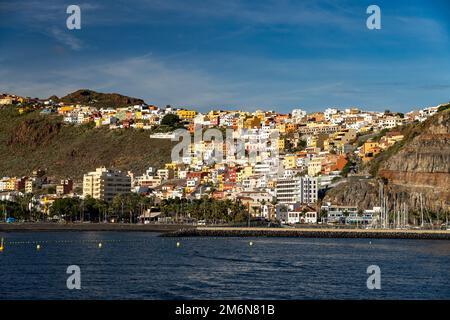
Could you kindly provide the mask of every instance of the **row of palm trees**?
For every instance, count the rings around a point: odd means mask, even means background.
[[[7,216],[23,221],[43,221],[48,219],[63,220],[68,222],[83,221],[99,222],[112,220],[133,223],[138,222],[139,218],[146,210],[159,211],[163,217],[169,217],[173,220],[179,222],[190,220],[204,220],[211,223],[226,222],[245,222],[249,217],[249,211],[239,200],[219,200],[206,196],[200,199],[191,199],[181,198],[158,200],[153,197],[132,193],[117,194],[111,202],[95,199],[89,196],[83,199],[76,197],[59,198],[55,200],[47,210],[38,209],[37,203],[32,194],[19,195],[12,201],[0,201],[0,210]]]
[[[203,197],[200,199],[187,199],[183,198],[167,199],[162,200],[159,206],[162,216],[171,217],[176,221],[180,221],[188,219],[204,220],[210,223],[229,222],[242,222],[247,221],[249,214],[247,208],[238,200],[219,200],[209,197]]]

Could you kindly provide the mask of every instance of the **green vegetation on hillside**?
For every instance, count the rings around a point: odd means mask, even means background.
[[[123,170],[131,170],[136,173],[141,174],[148,166],[160,167],[170,160],[170,154],[172,146],[171,141],[150,139],[148,131],[133,129],[118,129],[112,130],[106,127],[95,128],[92,123],[80,126],[64,124],[60,115],[42,115],[35,111],[20,116],[14,106],[0,108],[0,176],[15,176],[30,175],[35,168],[47,169],[48,175],[58,178],[71,178],[80,179],[84,173],[103,165]]]
[[[450,109],[450,103],[444,105],[442,105],[438,108],[438,112],[440,112],[445,111]]]

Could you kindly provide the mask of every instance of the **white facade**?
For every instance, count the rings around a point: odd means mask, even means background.
[[[96,199],[99,199],[107,201],[112,201],[115,195],[125,193],[131,192],[131,180],[130,176],[125,173],[119,171],[103,168],[97,168],[96,171],[90,172],[84,175],[83,180],[83,197],[90,196]]]
[[[313,177],[305,176],[301,177],[283,178],[277,180],[276,194],[277,199],[280,204],[305,203],[313,203],[317,202],[318,196],[318,179]]]

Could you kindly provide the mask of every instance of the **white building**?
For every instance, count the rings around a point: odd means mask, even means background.
[[[306,116],[307,112],[301,109],[296,109],[292,110],[292,119],[294,123],[298,123]]]
[[[318,196],[318,179],[313,177],[305,176],[301,177],[282,178],[277,180],[276,191],[276,195],[277,199],[280,204],[305,203],[305,204],[317,202]]]
[[[115,195],[131,192],[131,177],[124,172],[103,168],[97,168],[96,171],[90,172],[84,175],[83,180],[83,197],[91,196],[96,199],[104,200],[109,202],[113,199]]]
[[[302,223],[313,224],[317,223],[317,219],[318,215],[316,211],[312,207],[306,206],[302,206],[299,202],[294,204],[284,205],[285,204],[278,205],[276,209],[276,216],[277,220],[284,224],[293,224]]]

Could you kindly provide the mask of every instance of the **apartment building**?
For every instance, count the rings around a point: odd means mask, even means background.
[[[96,199],[104,200],[108,202],[112,201],[115,195],[130,192],[131,188],[131,179],[129,175],[120,171],[118,171],[101,167],[92,172],[85,174],[83,178],[83,197],[90,196]]]
[[[300,177],[296,177],[277,179],[276,192],[277,201],[281,204],[304,203],[315,203],[318,198],[318,179],[313,177],[305,176]]]
[[[59,195],[68,194],[73,191],[73,180],[69,179],[64,179],[66,180],[61,180],[60,184],[56,186],[56,194]]]

